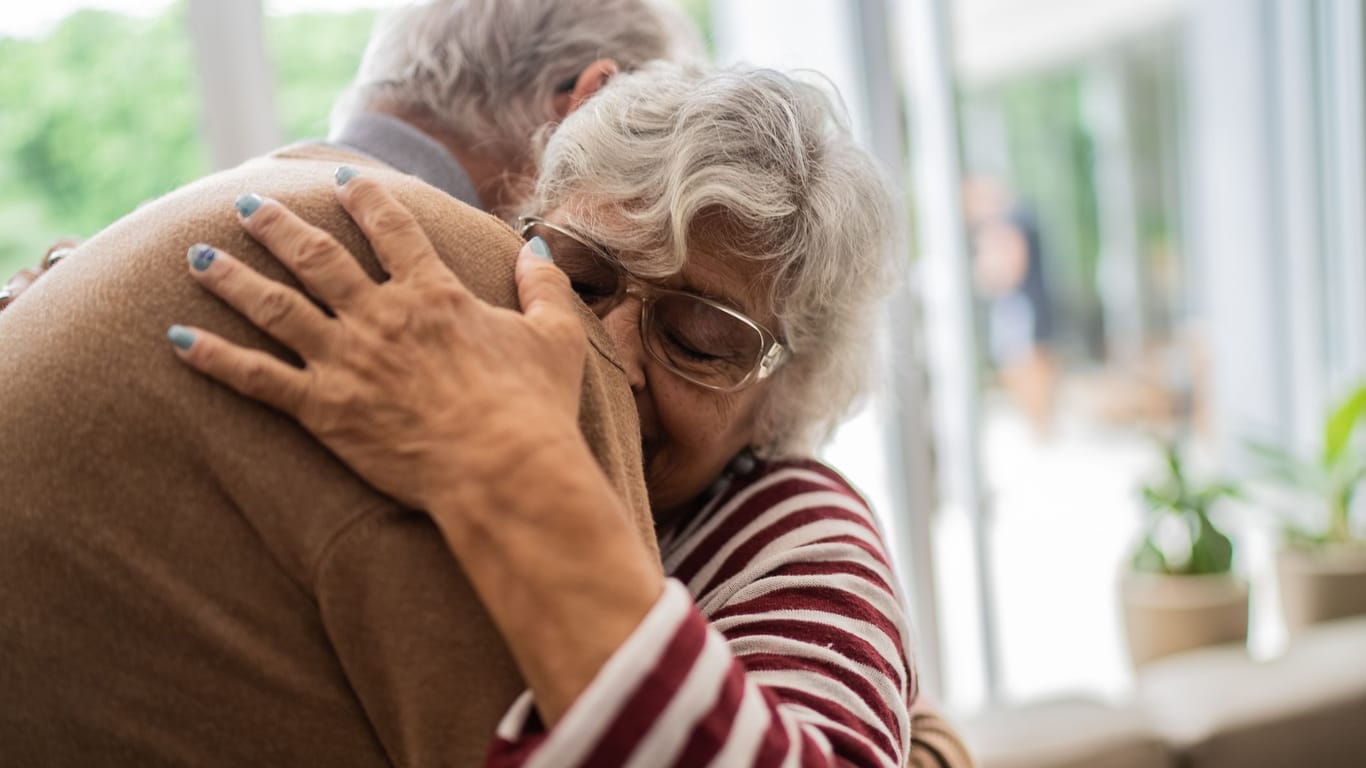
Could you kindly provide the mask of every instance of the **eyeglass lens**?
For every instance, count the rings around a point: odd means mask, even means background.
[[[763,352],[764,339],[757,329],[705,300],[685,293],[657,292],[644,308],[645,343],[655,357],[683,376],[705,385],[724,388],[738,384],[750,374]],[[620,302],[624,288],[621,271],[587,244],[545,226],[533,225],[525,234],[545,238],[555,262],[568,276],[575,293],[602,318]]]

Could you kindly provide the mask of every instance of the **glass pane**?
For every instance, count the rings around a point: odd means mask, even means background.
[[[276,77],[277,107],[286,141],[325,137],[328,131],[328,119],[333,103],[354,77],[379,8],[398,5],[394,0],[341,0],[337,2],[309,2],[305,0],[273,0],[266,4],[265,35]]]
[[[961,88],[966,161],[964,221],[971,234],[970,259],[977,292],[983,383],[981,446],[988,519],[988,561],[1001,676],[999,693],[1012,702],[1071,692],[1121,694],[1130,683],[1119,584],[1139,535],[1144,512],[1138,488],[1161,475],[1162,458],[1153,435],[1180,437],[1195,454],[1208,454],[1209,436],[1198,418],[1206,396],[1200,371],[1203,345],[1187,295],[1187,278],[1178,194],[1179,47],[1173,34],[1138,34],[1104,55],[1041,71],[1027,70]],[[941,551],[941,563],[965,556]]]
[[[101,10],[60,3],[21,4],[0,15],[0,274],[4,280],[17,269],[35,264],[50,243],[62,236],[89,236],[141,204],[207,172],[207,153],[199,134],[199,107],[183,3],[124,2],[119,10]]]

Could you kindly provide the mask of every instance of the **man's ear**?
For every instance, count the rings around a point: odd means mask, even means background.
[[[620,69],[615,59],[603,58],[589,64],[575,78],[572,90],[556,94],[554,98],[554,110],[560,119],[566,117],[599,91]]]

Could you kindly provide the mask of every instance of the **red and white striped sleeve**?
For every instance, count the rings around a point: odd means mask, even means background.
[[[541,728],[530,693],[521,697],[501,722],[487,764],[491,768],[585,768],[592,766],[874,766],[896,768],[903,765],[910,734],[909,710],[916,686],[908,659],[905,616],[880,533],[864,501],[834,473],[813,462],[766,465],[715,503],[703,522],[666,550],[666,568],[672,576],[657,604],[551,731]]]

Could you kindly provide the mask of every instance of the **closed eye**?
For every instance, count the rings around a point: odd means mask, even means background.
[[[720,359],[719,356],[710,354],[697,349],[688,344],[675,334],[667,332],[665,334],[668,343],[688,358],[698,362],[708,362]]]

